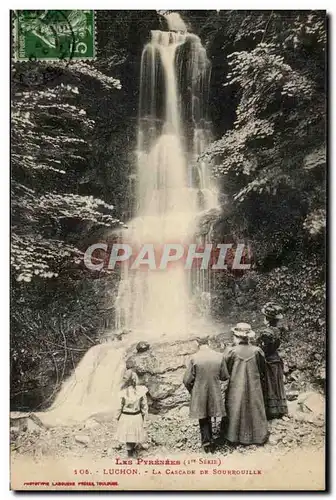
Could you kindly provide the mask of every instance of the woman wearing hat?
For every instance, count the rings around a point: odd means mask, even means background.
[[[263,351],[257,346],[250,345],[249,340],[255,336],[249,324],[245,323],[239,323],[232,329],[233,337],[233,346],[228,348],[224,354],[225,359],[230,376],[229,382],[226,395],[226,406],[228,417],[228,423],[225,435],[226,439],[231,443],[247,445],[254,444],[264,444],[268,437],[268,428],[262,388],[262,380],[264,375],[265,365],[265,361]]]
[[[265,381],[265,398],[266,414],[268,419],[279,418],[288,414],[288,409],[285,392],[284,379],[283,362],[278,352],[280,344],[280,338],[282,331],[280,323],[283,318],[282,307],[272,302],[268,302],[261,310],[265,317],[264,320],[266,327],[260,334],[258,338],[258,344],[262,349],[265,355],[266,362]]]

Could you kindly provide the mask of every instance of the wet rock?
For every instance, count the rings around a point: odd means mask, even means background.
[[[140,342],[138,342],[137,346],[136,344],[136,349],[138,353],[140,353],[148,351],[150,347],[150,344],[148,342],[142,341]]]
[[[75,441],[79,443],[87,446],[90,442],[90,437],[86,435],[76,435],[75,437]]]

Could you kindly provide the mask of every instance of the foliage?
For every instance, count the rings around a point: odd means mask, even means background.
[[[269,273],[253,273],[256,281],[255,298],[259,304],[266,302],[268,297],[270,297],[284,306],[286,323],[290,328],[282,347],[284,359],[288,365],[301,370],[305,370],[310,380],[319,383],[326,377],[321,376],[325,367],[326,345],[325,341],[326,329],[325,309],[326,295],[324,280],[325,276],[323,264],[316,255],[312,255],[310,260],[304,260],[306,256],[300,255],[295,262],[291,262],[286,266],[274,269]]]
[[[116,280],[117,276],[112,275],[95,280],[89,275],[74,279],[69,276],[46,280],[38,277],[28,283],[14,281],[12,285],[12,301],[15,305],[11,315],[11,398],[13,407],[32,410],[48,407],[53,400],[63,381],[71,372],[88,349],[99,342],[101,336],[109,324],[106,320],[113,319],[113,313],[110,309],[112,302],[111,293],[115,293]]]
[[[62,260],[72,257],[80,258],[81,253],[62,229],[63,221],[74,221],[99,226],[115,227],[120,222],[112,215],[114,207],[92,196],[84,196],[72,191],[80,179],[92,154],[93,144],[91,139],[94,131],[95,120],[88,116],[77,85],[63,82],[43,89],[29,89],[15,88],[13,95],[12,118],[12,256],[13,272],[18,280],[29,281],[35,276],[46,277],[58,276],[57,269]],[[82,62],[71,65],[71,71],[75,76],[88,77],[110,91],[121,87],[118,80],[107,76]],[[38,70],[43,71],[43,64]]]
[[[215,291],[212,302],[213,313],[217,319],[231,324],[241,320],[252,324],[256,333],[264,327],[261,307],[271,299],[284,307],[284,324],[288,330],[282,337],[281,354],[285,363],[289,368],[291,372],[299,370],[302,374],[304,380],[320,385],[325,382],[326,329],[325,309],[326,305],[325,270],[319,255],[311,254],[309,261],[304,254],[292,255],[292,259],[279,267],[274,267],[270,271],[264,272],[257,268],[253,268],[239,277],[226,273],[218,273],[215,277],[214,283]]]
[[[12,363],[12,404],[14,408],[36,409],[42,405],[48,406],[59,386],[81,357],[113,324],[113,296],[118,276],[114,273],[103,275],[87,271],[82,263],[83,253],[87,246],[101,238],[108,238],[112,230],[119,228],[127,213],[127,193],[134,160],[132,155],[136,121],[137,83],[139,54],[145,39],[159,16],[153,11],[147,11],[140,23],[138,11],[97,11],[97,60],[89,62],[74,61],[22,62],[12,64],[12,162],[11,171],[12,253],[11,349]]]
[[[307,216],[303,225],[306,230],[311,234],[309,235],[315,236],[321,232],[326,226],[326,210],[324,209],[317,209],[312,212]]]
[[[214,174],[222,180],[226,193],[232,197],[237,220],[249,208],[249,235],[257,241],[273,234],[273,229],[281,226],[282,235],[278,235],[278,254],[293,236],[301,238],[302,246],[306,245],[303,228],[311,235],[323,234],[325,197],[324,193],[325,143],[325,53],[326,37],[325,14],[317,11],[295,12],[250,12],[239,16],[235,10],[223,16],[208,18],[208,30],[211,25],[209,43],[214,46],[220,27],[228,26],[229,30],[224,47],[239,48],[227,54],[228,70],[223,86],[236,89],[238,96],[232,128],[227,131],[222,138],[212,143],[202,156],[213,160]],[[260,206],[268,206],[269,210],[262,213],[266,220],[259,219],[263,227],[257,227],[256,213],[260,211]],[[237,28],[237,33],[233,31],[232,25]]]
[[[325,357],[325,257],[324,238],[326,222],[325,183],[326,154],[325,147],[325,103],[326,19],[325,12],[313,11],[226,11],[222,13],[213,13],[207,18],[203,30],[213,62],[215,80],[221,88],[216,97],[217,108],[230,118],[223,121],[215,115],[222,132],[203,155],[212,161],[214,174],[223,187],[228,200],[223,207],[224,234],[231,234],[250,241],[253,257],[253,270],[240,277],[227,274],[216,276],[213,308],[216,316],[225,319],[250,321],[258,329],[262,319],[260,312],[262,305],[272,299],[286,307],[286,319],[291,325],[290,332],[282,347],[284,358],[292,367],[306,371],[306,377],[316,381],[323,372],[323,361]]]

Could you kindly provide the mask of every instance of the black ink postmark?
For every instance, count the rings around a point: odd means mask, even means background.
[[[14,60],[19,63],[15,67],[13,74],[14,79],[20,83],[31,86],[44,84],[60,75],[62,71],[62,66],[66,66],[73,60],[91,60],[95,58],[95,32],[94,11],[71,10],[67,11],[45,10],[26,11],[17,11],[13,12],[14,24]]]

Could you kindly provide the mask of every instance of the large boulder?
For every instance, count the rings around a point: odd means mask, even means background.
[[[302,393],[298,396],[296,401],[292,401],[288,403],[289,413],[295,420],[308,422],[313,423],[324,422],[325,404],[325,399],[323,395],[317,392],[313,391],[309,391]]]
[[[169,410],[187,405],[190,399],[190,395],[182,383],[177,388],[173,393],[166,397],[161,399],[155,400],[153,405],[153,410],[160,413],[164,413]]]
[[[138,352],[133,350],[127,360],[126,367],[132,369],[138,374],[141,384],[145,384],[148,389],[148,396],[149,406],[152,412],[156,413],[163,410],[164,411],[179,405],[187,404],[189,397],[188,393],[184,387],[182,382],[184,373],[189,357],[198,350],[198,345],[196,340],[190,340],[186,341],[180,341],[160,343],[152,345],[150,350],[143,352]]]
[[[302,411],[313,414],[317,416],[319,415],[323,415],[325,410],[325,401],[323,395],[314,391],[310,391],[300,394],[297,400],[297,402],[300,407]]]
[[[183,377],[186,367],[191,355],[195,353],[198,349],[198,344],[196,339],[191,339],[187,340],[159,343],[151,345],[150,349],[144,352],[137,352],[136,345],[129,351],[125,367],[133,369],[138,374],[141,384],[144,384],[148,389],[148,400],[150,409],[152,413],[165,412],[174,408],[180,407],[189,403],[190,397],[188,392],[183,385]],[[221,352],[224,350],[227,337],[227,333],[223,333],[210,338],[209,343],[212,348]]]

